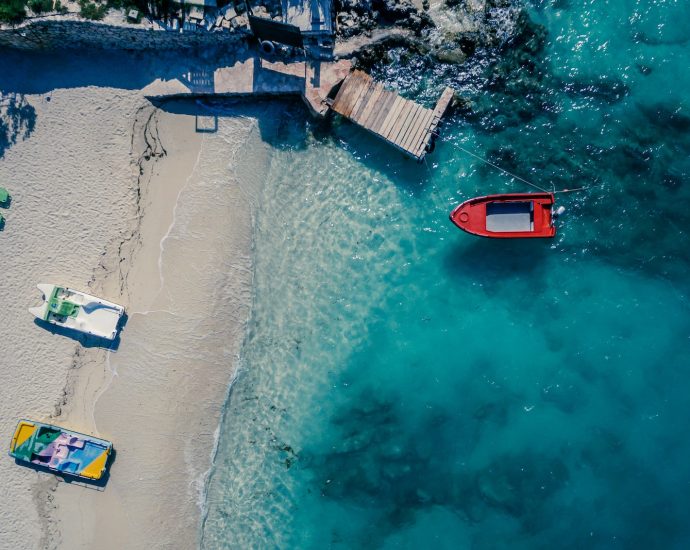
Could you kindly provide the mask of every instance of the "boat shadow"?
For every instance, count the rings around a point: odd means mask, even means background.
[[[483,281],[487,279],[507,279],[527,274],[544,273],[544,266],[550,254],[553,239],[498,239],[474,236],[461,231],[457,243],[449,247],[444,260],[444,266],[447,272],[453,276],[465,278],[470,277]],[[467,239],[473,239],[468,244]]]
[[[76,341],[81,344],[83,348],[98,348],[107,350],[115,353],[119,348],[121,340],[121,334],[128,320],[128,315],[124,312],[118,324],[118,331],[115,339],[110,340],[97,336],[86,334],[77,330],[61,326],[36,318],[34,320],[34,324],[47,331],[52,334],[66,337]]]
[[[74,485],[101,492],[105,491],[110,475],[110,470],[116,459],[117,451],[113,448],[106,464],[105,472],[101,478],[96,480],[91,480],[55,471],[41,465],[16,459],[14,464],[31,469],[37,472],[45,473],[53,475],[57,478],[59,482]]]

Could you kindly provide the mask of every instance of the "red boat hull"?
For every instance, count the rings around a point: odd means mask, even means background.
[[[457,206],[450,215],[451,221],[462,230],[479,236],[495,238],[550,238],[555,236],[556,230],[552,223],[552,207],[554,203],[554,195],[550,193],[516,193],[485,196],[470,199]]]

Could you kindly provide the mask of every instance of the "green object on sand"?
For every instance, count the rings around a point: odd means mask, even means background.
[[[0,187],[0,203],[5,203],[9,200],[9,195],[8,191],[4,188]]]
[[[71,301],[58,297],[62,287],[55,287],[48,303],[48,309],[46,313],[46,320],[48,314],[52,313],[56,315],[67,317],[76,317],[79,311],[79,306]]]

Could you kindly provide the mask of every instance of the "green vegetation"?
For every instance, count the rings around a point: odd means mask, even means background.
[[[0,22],[15,24],[20,23],[26,18],[27,14],[26,8],[28,7],[32,12],[38,15],[45,13],[52,12],[67,13],[67,8],[63,6],[59,0],[57,0],[53,7],[53,0],[0,0]]]
[[[103,19],[108,10],[108,6],[103,4],[93,2],[89,0],[79,0],[80,10],[80,15],[87,19],[94,20],[98,20]]]
[[[123,9],[127,12],[132,9],[136,9],[140,15],[147,15],[157,19],[165,19],[175,12],[178,7],[172,0],[79,0],[80,14],[84,19],[97,20],[103,19],[109,8]],[[56,0],[54,7],[53,0],[0,0],[0,22],[15,24],[22,22],[27,16],[27,7],[36,15],[53,12],[66,13],[68,9],[60,4],[60,0]],[[218,5],[225,3],[221,0]]]
[[[26,2],[25,0],[0,0],[0,22],[11,23],[20,23],[26,16],[25,6]]]
[[[164,19],[171,15],[178,6],[173,5],[173,0],[107,0],[108,6],[115,8],[123,8],[127,11],[134,9],[138,10],[142,14],[149,15],[156,19]]]
[[[39,15],[41,14],[55,11],[61,13],[66,13],[68,9],[60,4],[62,3],[58,0],[55,2],[55,6],[53,6],[53,0],[29,0],[27,5],[35,14]]]

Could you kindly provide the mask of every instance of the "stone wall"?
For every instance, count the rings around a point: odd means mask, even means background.
[[[64,16],[58,16],[33,19],[15,27],[0,27],[0,47],[35,50],[40,49],[58,49],[90,47],[104,49],[133,50],[144,50],[149,49],[168,50],[193,49],[215,47],[234,46],[246,40],[250,33],[243,29],[230,31],[214,32],[201,31],[191,32],[169,31],[131,24],[116,24],[84,20],[71,14]]]

